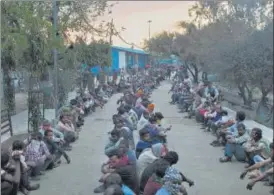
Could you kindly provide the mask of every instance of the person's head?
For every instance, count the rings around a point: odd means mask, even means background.
[[[104,195],[124,195],[123,191],[122,190],[121,186],[120,186],[116,184],[114,185],[112,185],[107,188],[104,192]]]
[[[107,188],[112,185],[117,185],[122,186],[123,182],[122,184],[122,180],[119,174],[115,173],[111,173],[108,177],[107,175],[106,181],[105,179],[104,184],[105,188]]]
[[[154,106],[155,108],[154,103],[153,105],[152,103],[148,105],[147,108],[149,112],[153,112],[154,110]]]
[[[1,169],[2,169],[6,167],[9,161],[10,157],[8,153],[9,152],[1,152]]]
[[[109,160],[114,163],[118,163],[121,157],[121,153],[120,153],[119,149],[114,149],[116,150],[111,151],[109,155],[108,153]]]
[[[48,120],[44,120],[42,123],[42,128],[45,130],[50,130],[51,128],[51,124]]]
[[[121,115],[123,115],[126,111],[124,107],[122,106],[121,106],[116,110],[118,110],[118,114]]]
[[[139,133],[140,139],[144,141],[150,141],[150,136],[149,131],[145,128],[144,128],[140,130]]]
[[[72,99],[71,101],[70,99],[70,105],[73,106],[77,106],[77,100],[76,99]]]
[[[121,129],[124,125],[124,121],[122,119],[118,119],[116,122],[115,127],[117,129]]]
[[[18,150],[21,151],[19,150],[24,150],[25,146],[24,142],[20,140],[15,140],[12,145],[12,151]]]
[[[157,120],[155,116],[154,115],[150,117],[149,118],[149,122],[152,124],[156,124],[157,122]]]
[[[171,164],[169,165],[173,165],[177,163],[179,159],[178,154],[174,151],[171,151],[167,152],[167,153],[163,158]]]
[[[237,125],[238,134],[240,135],[240,136],[245,134],[246,132],[246,128],[244,124],[241,123]]]
[[[207,87],[210,88],[212,87],[212,82],[207,82]]]
[[[149,119],[149,113],[146,111],[143,112],[143,116],[145,119]]]
[[[228,116],[228,112],[226,110],[222,110],[221,112],[221,116]]]
[[[245,112],[241,111],[238,111],[236,114],[236,121],[240,122],[244,121],[246,117]]]
[[[262,137],[262,130],[259,128],[253,128],[252,131],[252,138],[256,141],[260,140]]]
[[[119,115],[115,114],[112,116],[113,124],[116,124],[118,117],[118,116]]]
[[[165,146],[161,143],[156,143],[158,144],[153,144],[151,148],[152,150],[152,152],[154,155],[155,156],[158,158],[165,156],[167,154],[167,150]]]
[[[120,131],[115,129],[111,131],[110,134],[110,140],[114,142],[117,142],[119,140],[120,136]]]
[[[129,105],[125,105],[124,108],[126,112],[129,112],[131,110],[131,106]]]
[[[156,111],[155,116],[157,120],[162,120],[164,117],[162,113],[161,112],[157,112]]]
[[[64,123],[68,122],[69,118],[66,114],[61,114],[59,117],[59,122],[60,120],[63,124]]]
[[[46,130],[44,133],[44,137],[47,139],[52,140],[53,138],[53,131],[51,130]]]

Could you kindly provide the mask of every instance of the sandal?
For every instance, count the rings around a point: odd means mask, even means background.
[[[222,163],[228,162],[231,162],[231,158],[227,157],[223,157],[218,160]]]

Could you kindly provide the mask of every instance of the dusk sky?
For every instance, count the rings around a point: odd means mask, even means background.
[[[151,20],[151,36],[155,35],[155,34],[164,30],[176,30],[176,22],[183,20],[189,20],[188,12],[188,8],[196,2],[192,1],[121,1],[112,8],[112,13],[106,20],[114,19],[114,23],[117,29],[124,27],[127,29],[121,33],[122,36],[127,42],[134,43],[137,45],[141,45],[142,41],[146,38],[148,38],[148,20]],[[116,37],[113,40],[113,44],[118,46],[122,46],[131,47],[124,43]]]

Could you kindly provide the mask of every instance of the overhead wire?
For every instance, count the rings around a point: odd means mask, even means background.
[[[134,43],[130,43],[124,39],[121,35],[121,33],[117,31],[115,27],[113,27],[114,33],[115,31],[114,35],[115,35],[122,41],[126,44],[129,45],[136,47],[136,48],[144,50],[145,49],[139,46]]]

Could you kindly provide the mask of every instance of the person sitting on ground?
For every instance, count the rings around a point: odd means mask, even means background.
[[[205,119],[205,125],[204,127],[208,130],[206,131],[210,131],[210,129],[211,125],[215,123],[216,121],[220,120],[222,116],[221,113],[222,109],[220,105],[218,104],[214,106],[214,108],[211,113],[206,114]]]
[[[250,166],[254,164],[255,162],[253,160],[254,156],[261,154],[261,152],[263,152],[267,146],[263,143],[261,142],[262,138],[262,130],[258,128],[253,128],[251,132],[251,136],[250,138],[243,146],[245,150],[248,164],[250,164],[247,166]]]
[[[10,157],[8,153],[6,152],[2,152],[1,155],[1,194],[4,195],[12,195],[17,194],[19,186],[20,180],[21,171],[20,160],[20,154],[14,155],[13,158],[13,162],[14,160],[13,167],[10,162]]]
[[[185,86],[187,87],[183,90],[182,95],[179,100],[180,106],[180,107],[182,110],[182,112],[188,112],[189,108],[193,102],[194,98],[192,92],[191,94],[190,88],[189,86]]]
[[[121,178],[119,174],[115,173],[111,173],[106,179],[104,183],[105,189],[106,189],[112,185],[118,185],[120,186],[122,190],[124,195],[135,195],[135,194],[129,187],[124,184],[123,183]]]
[[[226,135],[232,135],[237,136],[238,131],[237,130],[237,126],[240,124],[244,124],[244,121],[246,117],[245,113],[242,111],[238,111],[236,114],[236,122],[227,128],[220,129],[216,132],[217,138],[218,139],[214,141],[210,144],[214,146],[218,146],[222,145],[223,142],[224,144],[226,140],[225,139]]]
[[[218,100],[219,93],[218,89],[214,86],[213,87],[212,82],[207,82],[206,86],[204,90],[204,95],[205,97],[210,99],[213,103],[214,102]]]
[[[217,129],[218,129],[222,127],[228,123],[230,119],[229,115],[228,117],[228,112],[225,110],[221,110],[220,114],[221,116],[221,118],[213,123],[209,126],[209,129],[212,130],[213,134],[216,134]]]
[[[109,159],[107,162],[102,165],[101,171],[103,174],[99,181],[102,182],[104,182],[109,175],[114,172],[117,168],[122,167],[129,164],[129,161],[127,155],[123,152],[122,152],[118,149],[116,150],[114,150],[108,155]],[[99,193],[103,192],[105,188],[104,185],[100,185],[100,186],[94,189],[94,193]]]
[[[151,115],[152,115],[154,111],[155,105],[151,103],[147,106],[147,110],[150,116]]]
[[[57,129],[64,134],[64,138],[66,143],[69,144],[75,142],[77,138],[77,135],[75,131],[74,125],[72,123],[68,114],[61,114],[59,118],[59,121],[57,125]]]
[[[44,120],[42,123],[41,127],[39,132],[43,135],[44,135],[45,131],[49,130],[53,132],[53,140],[54,142],[59,144],[62,145],[64,144],[65,146],[64,134],[58,130],[52,127],[51,123],[47,120]],[[65,148],[68,149],[68,147]]]
[[[53,161],[52,156],[49,151],[46,145],[43,141],[40,140],[42,136],[41,135],[38,131],[37,133],[32,133],[30,143],[27,145],[25,155],[26,160],[27,164],[31,165],[32,169],[32,174],[35,178],[36,177],[42,173],[48,168],[48,165]]]
[[[208,101],[204,101],[202,104],[202,107],[196,110],[195,117],[196,117],[196,121],[200,123],[203,123],[204,121],[204,117],[205,113],[209,112],[210,110],[210,103]]]
[[[225,150],[224,157],[219,159],[221,163],[231,161],[233,156],[235,156],[235,157],[238,161],[243,162],[245,161],[246,157],[245,151],[243,147],[243,144],[247,142],[249,138],[245,125],[241,123],[242,124],[238,124],[237,129],[238,131],[237,136],[229,135],[227,137],[227,142],[225,146]]]
[[[20,172],[21,170],[20,181],[19,189],[23,194],[27,194],[27,191],[32,191],[36,190],[40,188],[40,185],[38,184],[34,184],[34,185],[30,183],[30,177],[28,177],[32,174],[39,174],[40,169],[39,165],[34,163],[35,162],[28,162],[26,161],[26,157],[24,156],[25,146],[24,142],[20,140],[15,140],[12,145],[12,151],[11,155],[13,159],[15,157],[20,158]],[[37,169],[34,169],[37,171],[32,173],[33,169],[29,169],[30,165],[29,167],[30,164],[35,165]],[[30,174],[29,172],[30,170]]]
[[[112,185],[107,188],[104,192],[104,195],[124,195],[124,193],[122,189],[119,185],[115,184],[117,185]]]
[[[120,149],[119,148],[121,143],[124,139],[125,138],[121,137],[120,131],[119,131],[116,129],[115,129],[110,132],[110,134],[109,141],[105,147],[105,155],[107,155],[107,156],[114,150]]]
[[[59,145],[54,142],[53,137],[53,131],[49,130],[48,130],[44,132],[44,136],[43,140],[47,146],[47,147],[49,151],[53,157],[54,161],[53,161],[51,166],[55,166],[55,164],[60,164],[61,161],[60,160],[61,156],[65,156],[64,157],[69,165],[71,161],[69,156],[67,154]]]
[[[159,164],[157,168],[156,166],[155,172],[149,179],[146,184],[144,190],[143,195],[155,195],[158,190],[162,187],[163,183],[163,178],[165,175],[165,171],[166,173],[167,166]]]
[[[165,166],[167,168],[171,166],[176,164],[178,162],[178,158],[179,158],[177,153],[173,151],[169,151],[165,156],[156,160],[152,163],[147,166],[143,172],[141,177],[140,180],[140,189],[143,193],[146,184],[149,178],[156,172],[156,168],[160,166],[160,165]],[[194,185],[194,182],[184,176],[183,177],[183,181],[187,182],[190,186]],[[182,173],[181,175],[183,175]]]
[[[132,123],[133,123],[133,127],[135,131],[137,129],[137,125],[139,118],[138,120],[138,116],[137,114],[131,106],[127,105],[125,105],[125,109],[126,109],[129,115],[129,117]]]
[[[269,168],[262,172],[258,172],[260,173],[251,181],[247,184],[247,189],[252,190],[253,186],[259,181],[261,181],[269,176],[272,176],[272,181],[273,179],[274,170],[273,172],[274,153],[274,149],[273,142],[272,142],[269,147],[271,148],[272,152],[272,153],[271,157],[268,158],[251,166],[247,168],[246,169],[246,170],[241,173],[240,178],[243,180],[247,173],[258,169],[262,170],[261,168],[269,166]],[[269,192],[272,194],[273,194],[273,189]]]
[[[183,195],[187,195],[187,194],[186,190],[182,184],[183,180],[183,179],[179,171],[176,169],[172,167],[168,167],[163,178],[163,185],[156,193],[156,195],[176,195],[182,193]]]
[[[143,113],[140,119],[137,124],[137,131],[139,131],[144,128],[148,123],[149,125],[149,120],[148,122],[149,117],[149,113],[146,111],[144,112]]]
[[[138,159],[140,155],[143,151],[144,150],[151,147],[152,145],[152,143],[150,137],[149,131],[146,129],[141,129],[139,132],[140,139],[137,144],[136,147],[136,158]]]
[[[153,144],[151,148],[148,148],[146,149],[141,153],[137,162],[137,171],[139,178],[141,177],[143,172],[146,167],[157,159],[165,156],[167,152],[167,148],[163,144],[159,143],[155,144]]]

